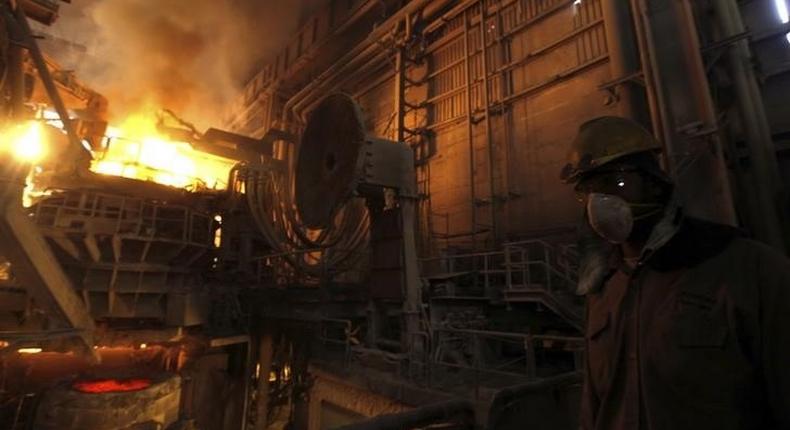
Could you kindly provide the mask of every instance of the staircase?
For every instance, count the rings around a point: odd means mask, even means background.
[[[581,330],[583,326],[583,299],[573,293],[577,284],[576,271],[577,256],[572,246],[557,247],[541,240],[524,241],[507,243],[499,250],[451,255],[430,259],[423,261],[423,277],[429,284],[442,287],[442,294],[434,295],[433,300],[469,300],[476,299],[496,303],[536,303],[550,310],[573,327]]]
[[[551,310],[577,329],[583,330],[583,299],[573,293],[577,282],[576,273],[576,263],[578,259],[573,249],[568,247],[559,250],[546,242],[539,240],[523,241],[504,244],[506,276],[506,285],[504,291],[504,300],[508,303],[538,303]]]

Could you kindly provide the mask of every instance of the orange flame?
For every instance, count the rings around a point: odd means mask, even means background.
[[[94,161],[90,169],[97,173],[155,182],[166,185],[194,190],[199,189],[226,189],[229,170],[235,165],[234,161],[195,150],[189,143],[170,140],[157,131],[155,119],[152,115],[139,114],[130,117],[119,127],[109,127],[102,151],[94,153]]]

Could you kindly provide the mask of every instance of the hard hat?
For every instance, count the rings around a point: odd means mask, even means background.
[[[580,177],[602,166],[625,156],[646,152],[658,152],[662,147],[649,131],[634,121],[618,117],[604,116],[589,121],[581,125],[568,156],[568,162],[561,171],[561,179],[566,183],[572,183],[578,181]]]

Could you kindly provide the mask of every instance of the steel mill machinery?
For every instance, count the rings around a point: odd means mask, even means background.
[[[0,154],[0,417],[0,428],[13,429],[243,428],[251,370],[248,324],[237,299],[238,284],[216,276],[220,265],[228,266],[230,257],[220,259],[221,220],[231,200],[229,188],[190,177],[172,187],[147,180],[164,173],[125,163],[122,172],[112,172],[111,152],[136,146],[144,158],[147,144],[156,150],[169,149],[168,142],[138,142],[110,135],[106,118],[107,101],[41,53],[27,19],[51,25],[57,14],[58,3],[47,1],[1,2],[0,43],[2,50],[2,150]],[[197,136],[165,112],[159,125],[161,136],[175,134],[216,171],[226,185],[234,163],[254,161],[264,166],[274,138],[252,139],[214,129]],[[173,170],[158,182],[180,181]]]
[[[570,408],[578,388],[581,351],[579,302],[563,292],[572,289],[571,264],[544,267],[556,258],[542,242],[515,243],[505,251],[437,259],[420,258],[420,209],[419,160],[403,136],[385,139],[362,110],[357,96],[325,90],[300,119],[287,118],[249,136],[212,128],[203,133],[171,111],[161,110],[155,124],[156,139],[127,136],[107,125],[107,100],[41,53],[27,19],[50,25],[56,15],[56,3],[43,0],[3,3],[3,145],[0,182],[0,365],[0,423],[11,429],[120,429],[167,428],[230,429],[291,425],[315,429],[317,416],[336,413],[342,423],[348,413],[323,410],[339,388],[372,407],[363,416],[402,411],[443,400],[450,402],[418,413],[417,420],[467,427],[482,419],[473,410],[491,402],[503,410],[514,393],[496,394],[503,387],[526,383],[524,398],[551,396],[549,423],[568,424],[561,411]],[[524,327],[512,332],[497,331],[490,323],[515,309],[520,309],[512,323]],[[514,286],[505,297],[497,286]],[[481,390],[481,376],[493,385]],[[416,39],[401,41],[416,49]]]

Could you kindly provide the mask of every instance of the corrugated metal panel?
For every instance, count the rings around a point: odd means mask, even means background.
[[[433,41],[438,48],[430,54],[429,92],[430,124],[434,129],[437,156],[430,160],[430,205],[433,212],[448,218],[450,236],[472,231],[470,181],[476,182],[476,198],[486,202],[506,200],[504,210],[497,210],[498,217],[508,217],[508,236],[575,223],[578,213],[572,193],[557,177],[577,125],[585,120],[604,113],[603,96],[597,87],[610,78],[604,62],[607,52],[600,0],[587,0],[580,6],[572,6],[570,1],[548,0],[519,0],[496,10],[500,2],[487,2],[493,12],[486,18],[482,33],[476,11],[470,10],[469,66],[472,81],[468,90],[465,82],[464,31],[439,30],[447,39]],[[483,60],[481,34],[485,36],[488,93],[491,110],[491,135],[493,150],[489,153],[481,123],[485,104],[483,89]],[[468,91],[477,122],[472,128],[474,147],[474,170],[470,172],[466,103]],[[492,222],[483,210],[477,210],[478,222],[481,226]],[[493,179],[497,195],[491,197],[489,183]],[[456,29],[463,26],[463,16],[454,20]],[[493,157],[494,171],[489,172],[488,156]]]

